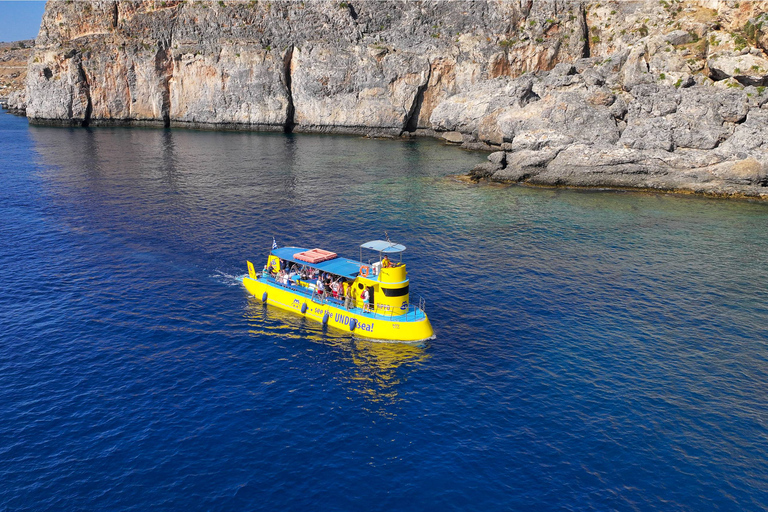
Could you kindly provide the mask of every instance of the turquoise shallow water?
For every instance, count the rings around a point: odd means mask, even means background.
[[[428,140],[409,142],[324,136],[125,129],[74,129],[29,127],[24,119],[1,115],[0,279],[0,510],[145,510],[149,509],[434,510],[765,510],[768,502],[768,228],[768,205],[671,196],[466,185],[450,179],[484,158]],[[245,272],[245,258],[263,262],[274,235],[281,245],[320,246],[356,258],[359,244],[386,232],[406,247],[412,294],[424,296],[437,338],[419,346],[369,342],[266,307],[246,294],[235,278]]]

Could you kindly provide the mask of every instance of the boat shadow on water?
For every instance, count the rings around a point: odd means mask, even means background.
[[[430,358],[429,341],[407,342],[382,341],[359,337],[336,328],[323,325],[319,323],[277,308],[269,307],[256,298],[249,297],[244,313],[250,335],[261,340],[265,338],[295,342],[297,350],[301,346],[308,351],[319,345],[338,355],[337,361],[342,363],[343,369],[334,376],[357,393],[364,396],[369,404],[369,411],[382,415],[392,415],[390,407],[401,399],[400,389],[412,373],[422,367]]]

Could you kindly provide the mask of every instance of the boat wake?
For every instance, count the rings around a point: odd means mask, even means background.
[[[211,278],[218,282],[223,284],[227,286],[242,286],[242,280],[247,274],[236,275],[230,274],[216,269],[215,273],[209,276]]]

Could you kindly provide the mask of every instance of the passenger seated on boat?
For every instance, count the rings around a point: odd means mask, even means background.
[[[391,263],[388,257],[385,255],[381,263],[382,268],[389,268],[391,265]]]

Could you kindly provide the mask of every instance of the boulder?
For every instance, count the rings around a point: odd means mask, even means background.
[[[512,142],[502,144],[502,148],[508,151],[514,152],[526,150],[538,150],[548,148],[562,148],[574,142],[574,138],[566,134],[556,130],[543,128],[529,131],[520,131],[514,135]]]
[[[503,168],[504,167],[500,164],[490,162],[486,162],[476,165],[470,172],[470,176],[477,178],[486,178],[492,176],[494,173]]]
[[[713,55],[707,61],[707,65],[710,71],[710,76],[716,80],[720,80],[730,77],[735,77],[742,85],[768,85],[768,60],[764,56],[760,56],[749,53],[743,54],[734,54],[730,52]]]
[[[516,107],[505,108],[484,120],[478,131],[479,138],[495,143],[512,142],[518,134],[531,133],[558,134],[557,138],[597,144],[614,144],[619,138],[619,131],[608,107],[588,105],[582,93],[566,92],[547,96],[522,108]]]
[[[738,160],[728,161],[713,165],[707,168],[706,171],[711,174],[713,178],[723,182],[723,185],[740,185],[764,187],[768,186],[768,153],[763,153],[761,159],[750,157]]]
[[[517,182],[528,179],[545,170],[547,164],[555,158],[560,151],[556,149],[547,149],[538,151],[524,150],[508,154],[507,157],[506,167],[497,171],[493,175],[493,179],[500,181]]]
[[[682,30],[674,30],[664,36],[664,40],[669,43],[676,46],[679,45],[683,45],[692,42],[694,38],[692,34],[686,31]]]
[[[621,70],[622,82],[625,90],[632,90],[636,85],[646,83],[651,83],[655,80],[649,73],[648,56],[645,44],[641,42],[632,48]]]
[[[498,151],[490,154],[487,158],[489,162],[503,166],[506,164],[506,153],[503,151]]]
[[[568,76],[576,74],[576,69],[574,65],[570,63],[562,62],[554,66],[550,71],[550,75],[555,76]]]
[[[548,166],[548,173],[551,179],[557,176],[569,176],[572,183],[579,174],[610,174],[634,176],[656,173],[668,173],[668,166],[661,160],[653,160],[648,158],[648,153],[633,149],[616,147],[604,148],[597,150],[590,145],[574,145],[559,152],[555,159]]]
[[[748,114],[746,120],[742,123],[735,127],[733,134],[722,144],[717,148],[717,152],[726,158],[737,159],[742,159],[746,158],[757,150],[768,151],[768,130],[765,129],[768,124],[768,112],[761,110],[751,110]]]
[[[443,139],[449,142],[453,143],[460,144],[464,141],[464,137],[460,132],[456,131],[446,132],[441,135]]]
[[[7,101],[7,105],[9,112],[16,114],[25,114],[26,108],[26,95],[24,90],[20,90],[18,91],[14,91],[9,94]]]

